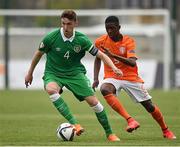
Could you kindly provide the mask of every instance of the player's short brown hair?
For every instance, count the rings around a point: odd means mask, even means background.
[[[77,21],[77,17],[76,13],[72,10],[64,10],[60,18],[68,18],[70,20]]]

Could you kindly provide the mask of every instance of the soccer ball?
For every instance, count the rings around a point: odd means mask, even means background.
[[[62,141],[73,141],[75,134],[75,130],[74,126],[69,123],[63,123],[59,125],[56,132],[57,133],[57,137]]]

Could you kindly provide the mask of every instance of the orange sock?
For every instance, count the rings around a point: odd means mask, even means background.
[[[117,97],[112,94],[107,94],[109,95],[104,96],[105,99],[110,106],[118,113],[127,120],[129,120],[127,119],[132,117],[128,114],[128,113],[124,107],[118,99]]]
[[[152,117],[155,119],[160,126],[162,130],[163,130],[167,129],[167,125],[166,125],[162,114],[157,106],[155,106],[155,108],[154,112],[151,113]]]

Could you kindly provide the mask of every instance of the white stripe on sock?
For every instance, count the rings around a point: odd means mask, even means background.
[[[60,96],[60,94],[56,93],[51,95],[50,96],[50,100],[53,102],[57,100]]]
[[[98,104],[92,107],[93,110],[97,113],[98,113],[102,112],[104,108],[103,107],[103,106],[99,101]]]

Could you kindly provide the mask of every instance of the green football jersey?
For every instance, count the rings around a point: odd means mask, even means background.
[[[60,30],[59,28],[54,30],[45,36],[42,42],[40,43],[39,50],[45,52],[47,56],[46,57],[45,73],[51,73],[56,75],[57,76],[62,77],[71,75],[75,75],[78,73],[86,73],[86,70],[84,66],[81,62],[81,60],[85,55],[86,51],[90,51],[93,47],[93,46],[92,42],[88,39],[88,37],[81,33],[76,31],[74,31],[73,36],[69,39],[66,38],[67,40],[64,39],[64,35],[62,31],[62,27]]]

